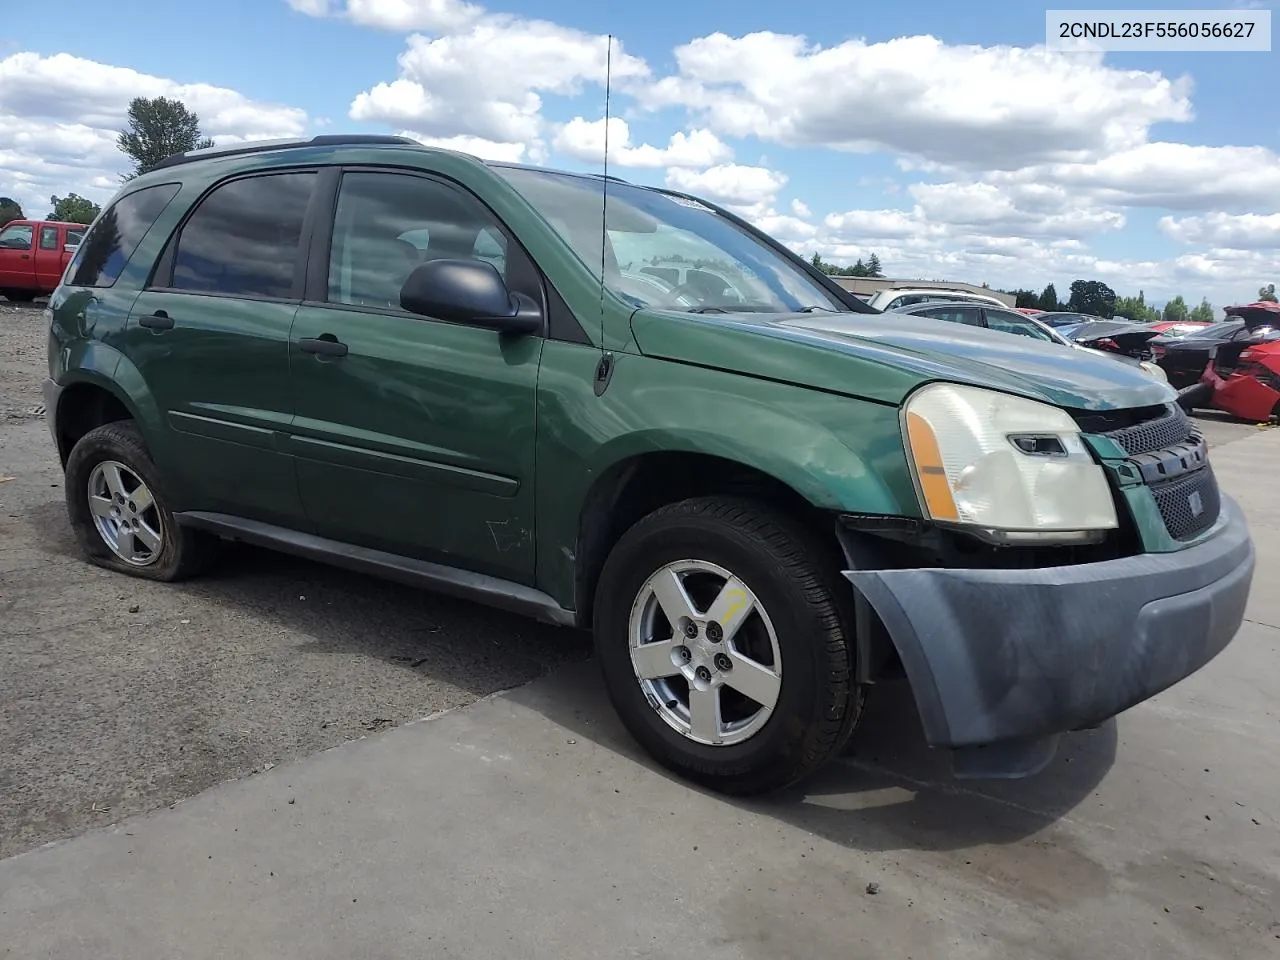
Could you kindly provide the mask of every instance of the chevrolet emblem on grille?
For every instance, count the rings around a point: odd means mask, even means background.
[[[1194,491],[1188,495],[1188,504],[1193,517],[1197,518],[1203,513],[1204,509],[1200,491]]]

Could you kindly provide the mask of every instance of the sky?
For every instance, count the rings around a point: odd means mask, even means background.
[[[986,0],[875,3],[752,0],[222,0],[221,5],[164,0],[0,0],[0,195],[15,197],[32,218],[48,214],[50,196],[74,192],[105,203],[130,165],[114,144],[131,97],[163,95],[183,99],[216,142],[344,132],[400,133],[479,156],[597,172],[604,162],[605,63],[610,74],[609,172],[635,182],[679,188],[727,205],[804,255],[847,264],[875,252],[889,277],[954,280],[1038,290],[1051,281],[1064,298],[1073,279],[1097,280],[1157,304],[1176,294],[1222,306],[1254,300],[1263,283],[1280,283],[1280,118],[1275,107],[1280,52],[1095,53],[1047,51],[1044,5]],[[1124,9],[1266,8],[1260,0],[1129,2]],[[1105,6],[1057,1],[1054,8]]]

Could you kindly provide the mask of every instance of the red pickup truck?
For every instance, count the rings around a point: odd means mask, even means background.
[[[0,228],[0,294],[11,301],[27,302],[38,296],[48,295],[55,290],[66,267],[88,228],[84,224],[50,221],[14,220]]]

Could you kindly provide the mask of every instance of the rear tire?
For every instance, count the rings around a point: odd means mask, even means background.
[[[852,622],[836,592],[845,588],[834,563],[822,566],[823,545],[785,514],[749,500],[704,496],[661,507],[629,529],[610,553],[598,583],[594,613],[595,642],[609,695],[627,730],[661,765],[724,794],[751,795],[782,789],[812,773],[845,745],[861,713],[865,691],[855,682]],[[693,615],[672,624],[667,605],[687,603]],[[715,695],[714,722],[704,706],[708,693]],[[773,697],[775,702],[761,714],[761,704]]]
[[[16,303],[28,303],[34,300],[38,294],[34,291],[15,289],[7,289],[2,291],[5,297],[10,301]]]
[[[65,471],[65,493],[70,524],[88,560],[101,567],[145,579],[168,582],[182,580],[203,570],[216,558],[219,542],[208,534],[178,526],[166,497],[163,482],[135,425],[130,420],[105,424],[88,432],[72,448]]]

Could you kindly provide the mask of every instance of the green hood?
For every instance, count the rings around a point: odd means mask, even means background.
[[[896,405],[918,386],[929,381],[957,382],[995,389],[1067,408],[1090,410],[1124,409],[1173,401],[1173,390],[1135,367],[1103,355],[1020,336],[905,314],[814,313],[810,314],[690,314],[641,310],[632,317],[632,328],[639,350],[646,355],[812,387]]]

